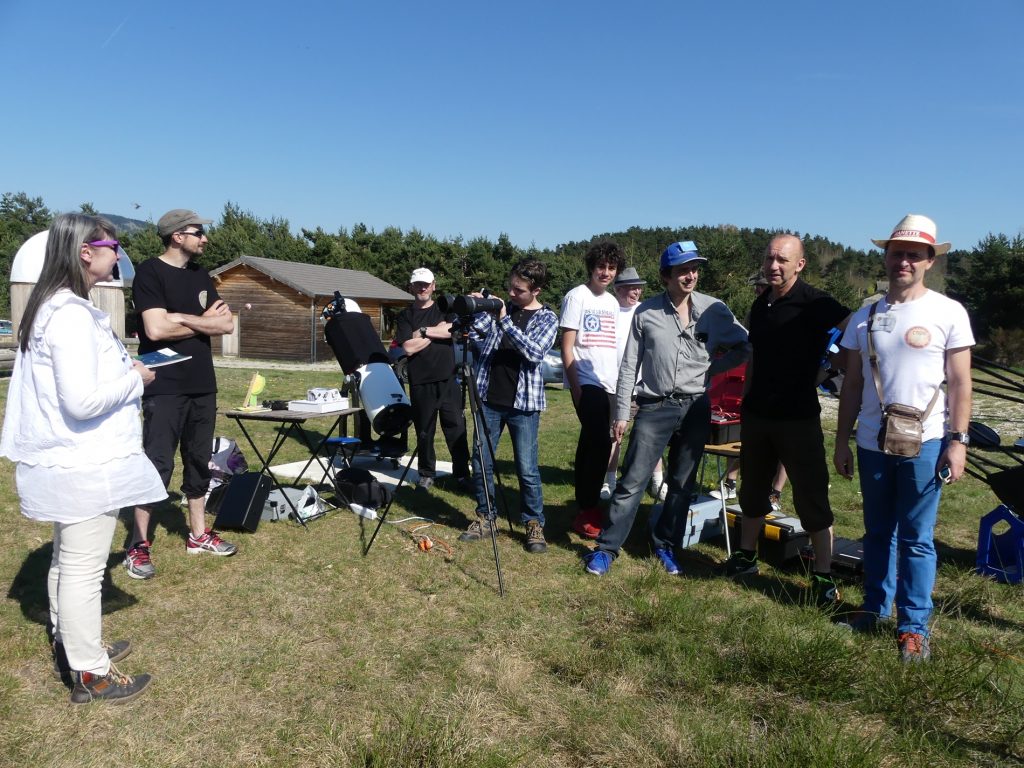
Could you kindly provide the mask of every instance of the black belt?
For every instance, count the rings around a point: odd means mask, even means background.
[[[654,397],[642,395],[638,395],[636,398],[637,403],[641,405],[652,404],[657,402],[661,402],[665,400],[671,400],[679,402],[693,400],[700,397],[705,393],[683,393],[675,392],[668,395],[660,397]]]

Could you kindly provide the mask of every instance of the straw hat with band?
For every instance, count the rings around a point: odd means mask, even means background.
[[[926,216],[914,214],[908,214],[897,224],[889,238],[885,239],[872,239],[873,243],[885,250],[890,241],[901,241],[922,243],[932,247],[936,256],[942,255],[948,252],[951,246],[949,242],[937,243],[937,230],[935,222]]]

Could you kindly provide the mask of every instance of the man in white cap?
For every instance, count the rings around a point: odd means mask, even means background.
[[[613,439],[623,440],[635,388],[638,407],[620,480],[613,493],[607,524],[599,533],[596,550],[585,556],[585,571],[598,576],[606,574],[630,532],[646,486],[659,459],[668,446],[668,494],[660,515],[650,521],[650,539],[653,552],[667,573],[674,575],[681,573],[675,554],[683,538],[697,468],[710,430],[710,405],[706,392],[709,374],[734,368],[750,354],[746,331],[721,300],[695,291],[700,266],[707,262],[690,240],[671,244],[660,258],[660,277],[667,290],[636,308],[617,382]],[[643,378],[637,381],[637,370],[642,366]]]
[[[834,462],[837,472],[852,479],[855,464],[849,441],[857,421],[855,438],[864,516],[864,599],[861,612],[848,622],[853,631],[870,631],[890,615],[895,597],[898,647],[904,662],[926,661],[930,656],[929,623],[937,560],[933,536],[942,485],[958,481],[964,472],[972,396],[970,347],[975,343],[968,314],[961,304],[925,287],[925,275],[951,244],[937,243],[935,223],[928,217],[910,214],[897,225],[888,239],[872,240],[883,249],[889,286],[884,298],[855,312],[840,345],[851,352],[840,399]],[[922,411],[922,437],[918,456],[890,455],[879,444],[885,409],[895,403]]]
[[[824,608],[835,607],[841,596],[831,573],[833,515],[828,497],[829,475],[817,393],[817,374],[830,328],[845,327],[850,311],[828,294],[806,283],[798,277],[806,265],[802,241],[794,235],[778,235],[769,242],[761,267],[770,287],[755,300],[750,311],[749,325],[753,356],[747,369],[741,413],[741,481],[739,499],[743,516],[739,546],[726,564],[725,573],[731,577],[758,574],[757,543],[772,504],[765,490],[770,488],[780,462],[785,466],[791,483],[794,509],[809,537],[815,554],[810,586],[813,602]]]
[[[173,209],[160,218],[156,228],[166,251],[138,265],[133,283],[133,301],[139,316],[139,353],[145,353],[167,347],[192,359],[160,368],[155,381],[148,386],[142,400],[144,423],[143,440],[146,453],[168,486],[174,468],[175,452],[180,447],[183,464],[183,480],[181,489],[187,503],[190,532],[185,547],[189,554],[233,555],[238,549],[205,526],[205,499],[211,475],[209,467],[216,421],[216,381],[209,338],[233,332],[234,323],[230,308],[220,298],[207,271],[196,263],[208,243],[204,227],[212,222],[187,209]],[[135,508],[135,528],[125,562],[130,577],[147,580],[155,575],[150,539],[151,507]]]
[[[395,340],[408,355],[407,370],[413,421],[417,436],[418,488],[425,491],[433,486],[436,474],[436,459],[434,439],[438,417],[453,462],[453,474],[460,488],[472,491],[469,468],[470,458],[465,420],[458,386],[455,376],[456,363],[453,350],[451,322],[445,318],[432,297],[436,287],[434,273],[422,266],[411,273],[409,289],[415,301],[397,317]]]

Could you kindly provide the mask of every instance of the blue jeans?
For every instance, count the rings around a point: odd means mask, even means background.
[[[883,617],[889,617],[894,596],[897,610],[897,631],[929,635],[928,625],[933,605],[931,596],[936,574],[937,560],[933,537],[942,484],[936,475],[936,467],[943,441],[935,439],[924,442],[919,456],[914,458],[891,456],[875,450],[857,449],[865,528],[864,547],[864,611]]]
[[[523,411],[512,408],[492,406],[485,402],[481,404],[480,412],[487,425],[492,451],[483,450],[485,455],[481,458],[479,449],[475,447],[472,459],[473,475],[478,503],[477,515],[483,517],[488,516],[483,483],[486,481],[492,503],[495,499],[495,487],[490,453],[495,453],[503,429],[507,426],[511,437],[516,470],[520,488],[520,510],[522,523],[535,520],[544,525],[542,486],[538,463],[538,432],[540,411]],[[487,437],[481,432],[481,446]]]
[[[657,463],[668,445],[669,453],[665,475],[667,482],[667,497],[660,514],[650,520],[651,541],[654,548],[673,548],[681,543],[687,521],[691,495],[699,463],[710,429],[710,404],[706,393],[683,400],[667,399],[651,402],[638,398],[638,409],[632,429],[621,476],[613,494],[608,520],[597,541],[598,548],[616,555],[628,537],[647,486]]]

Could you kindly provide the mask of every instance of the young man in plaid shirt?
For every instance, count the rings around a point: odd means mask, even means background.
[[[543,531],[544,522],[542,486],[538,462],[538,431],[540,414],[546,407],[542,370],[542,359],[555,341],[558,320],[554,312],[537,299],[547,280],[546,265],[534,259],[524,259],[511,268],[508,281],[509,299],[497,312],[482,312],[474,316],[472,328],[479,341],[477,387],[481,402],[481,414],[486,424],[491,451],[473,450],[473,474],[477,497],[477,517],[460,537],[461,541],[476,541],[489,536],[495,522],[493,469],[491,459],[503,430],[507,425],[512,441],[516,471],[520,487],[520,514],[527,531],[525,547],[528,552],[540,553],[547,551]],[[484,490],[485,481],[493,504],[489,514]]]

